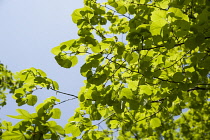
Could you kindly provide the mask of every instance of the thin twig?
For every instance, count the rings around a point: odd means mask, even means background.
[[[59,91],[60,90],[56,90],[52,88],[49,88],[52,90],[57,92],[58,93],[65,94],[63,95],[74,96],[72,97],[78,98],[78,96],[71,94]]]

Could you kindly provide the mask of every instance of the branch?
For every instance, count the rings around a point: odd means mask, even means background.
[[[151,115],[148,116],[142,119],[135,121],[137,122],[142,121],[155,115],[160,112],[163,108],[163,107],[156,112]]]
[[[52,88],[49,88],[52,90],[57,92],[58,93],[64,94],[65,95],[72,96],[76,98],[78,98],[78,96],[71,94],[59,91]]]
[[[103,122],[105,121],[114,115],[116,114],[114,113],[104,119],[98,123],[93,126],[99,125]]]
[[[106,37],[102,34],[104,33],[102,33],[98,30],[92,26],[92,30],[93,28],[97,33],[98,31],[99,35],[102,39],[106,39]]]
[[[56,104],[55,105],[61,104],[70,100],[78,99],[76,98],[70,98],[72,99],[68,99],[63,101]]]
[[[168,11],[169,7],[168,9],[164,9],[155,5],[150,5],[152,4],[148,5],[150,4],[143,4],[131,2],[127,2],[133,4],[134,4],[138,6],[146,6],[154,8],[158,8],[160,10]]]
[[[103,5],[99,5],[113,11],[114,13],[118,13],[118,12],[110,8],[105,5],[106,6]],[[124,14],[120,14],[120,15],[125,17],[129,19],[132,19]]]
[[[133,51],[135,51],[148,50],[150,50],[158,48],[165,47],[165,45],[158,45],[155,47],[147,48],[137,49]],[[180,46],[184,44],[185,43],[178,43],[180,44],[175,44],[174,47]]]
[[[152,101],[149,102],[154,103],[164,103],[162,102],[166,99],[164,98],[161,99]]]
[[[168,82],[173,83],[183,83],[181,82],[177,82],[169,80],[165,79],[167,80],[157,77],[153,77],[158,79],[159,79],[159,80]]]
[[[189,92],[195,90],[210,90],[210,88],[206,88],[197,87],[189,89],[186,91]]]
[[[171,67],[175,65],[177,62],[182,60],[191,50],[190,50],[184,54],[181,58],[177,60],[171,65],[167,67],[156,70],[156,71],[161,70],[163,70]]]

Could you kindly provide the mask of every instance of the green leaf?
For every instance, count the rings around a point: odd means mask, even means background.
[[[114,1],[116,0],[108,0],[108,4],[111,6],[116,8],[117,6],[118,8],[118,4]]]
[[[13,140],[11,139],[20,140],[25,140],[24,134],[19,131],[15,131],[11,132],[9,131],[7,131],[3,133],[1,137],[2,137],[3,140]]]
[[[161,126],[161,120],[158,118],[152,118],[150,121],[150,125],[152,128],[156,128]]]
[[[73,124],[71,123],[67,123],[64,128],[66,134],[70,134],[71,132],[71,128]]]
[[[135,100],[130,100],[129,102],[129,106],[131,110],[138,110],[140,104],[139,101]]]
[[[156,11],[152,12],[151,19],[154,23],[155,22],[161,21],[166,19],[166,11],[160,10],[154,10]]]
[[[14,115],[6,115],[9,117],[17,119],[28,119],[28,118],[22,115],[12,116]]]
[[[119,123],[117,120],[111,120],[110,123],[111,126],[109,127],[112,129],[116,129],[118,127]]]
[[[76,43],[77,43],[75,39],[72,39],[61,43],[60,46],[60,51],[68,51],[72,46],[73,48],[76,47]],[[57,53],[56,55],[58,55]]]
[[[165,19],[161,19],[157,21],[151,23],[150,27],[150,31],[152,34],[153,35],[160,35],[161,32],[163,27],[167,24],[167,21]]]
[[[39,74],[43,77],[46,77],[47,75],[45,72],[40,69],[36,69]]]
[[[74,137],[67,137],[63,140],[78,140]]]
[[[75,56],[70,56],[68,59],[70,60],[72,65],[71,66],[71,67],[75,66],[78,62],[78,58]]]
[[[21,115],[28,119],[32,118],[31,117],[31,116],[28,111],[27,111],[23,109],[16,109],[17,112]]]
[[[94,53],[98,53],[102,51],[101,50],[100,45],[95,45],[97,46],[91,46],[91,49]]]
[[[151,20],[153,21],[150,26],[150,31],[152,34],[153,35],[160,35],[160,33],[163,27],[167,24],[166,17],[166,11],[158,10],[154,10],[156,11],[152,12]]]
[[[59,86],[57,82],[56,81],[52,81],[53,89],[55,90],[59,90]]]
[[[61,67],[68,68],[75,66],[78,62],[78,60],[76,56],[68,56],[64,54],[60,54],[56,56],[55,57],[55,58],[57,62]]]
[[[95,76],[94,75],[90,75],[87,77],[87,81],[92,84],[99,85],[103,84],[106,80],[107,79],[107,75],[105,74],[103,74],[99,75],[99,74]]]
[[[128,84],[128,88],[134,91],[137,89],[139,82],[140,81],[129,81]]]
[[[60,119],[61,113],[60,109],[59,108],[55,108],[50,111],[53,113],[52,118],[56,119]]]
[[[43,110],[44,103],[40,103],[40,104],[36,106],[36,111],[38,116],[41,117],[42,117],[44,113],[44,108]]]
[[[123,42],[117,42],[116,45],[117,49],[117,53],[118,55],[122,55],[123,54],[125,50],[125,46]]]
[[[129,63],[131,64],[136,63],[138,62],[139,56],[138,54],[134,52],[133,54],[132,52],[132,59]]]
[[[195,41],[197,45],[201,45],[205,40],[205,38],[204,34],[199,33],[195,38]]]
[[[134,14],[136,12],[135,7],[134,5],[129,5],[128,7],[128,11],[130,14]]]
[[[176,8],[172,7],[168,10],[168,14],[172,17],[179,19],[180,19],[180,18],[184,20],[189,21],[188,15],[184,14],[183,13],[179,8]]]
[[[158,1],[157,3],[158,7],[165,9],[167,9],[169,6],[170,0],[161,0],[163,1]]]
[[[141,94],[146,93],[144,94],[150,95],[154,92],[152,92],[152,87],[149,85],[140,85],[140,92]]]
[[[196,48],[197,47],[197,43],[196,43],[194,38],[189,38],[184,42],[186,43],[184,43],[186,47],[192,50]]]
[[[58,124],[54,121],[48,121],[48,124],[51,131],[61,133],[59,134],[64,134],[65,132],[63,128],[59,125],[56,125]]]
[[[34,106],[37,102],[37,96],[35,95],[30,94],[29,96],[28,94],[26,100],[27,98],[27,104],[31,106]]]
[[[71,133],[73,136],[74,137],[76,137],[80,136],[81,132],[80,128],[77,126],[73,124],[67,124],[64,128],[64,129],[67,134]]]
[[[94,16],[93,11],[92,9],[86,6],[86,7],[74,10],[74,11],[71,16],[72,16],[72,21],[77,24],[78,24],[79,20],[84,19],[85,18],[90,19]]]
[[[72,66],[72,62],[69,60],[67,56],[63,55],[58,55],[54,57],[56,58],[55,59],[60,66],[66,68],[70,68]]]
[[[15,90],[15,93],[19,93],[23,95],[25,94],[25,89],[23,88],[19,88]]]
[[[115,102],[114,104],[112,103],[114,110],[116,113],[122,113],[124,110],[125,106],[123,105],[126,105],[122,102]]]
[[[173,81],[178,82],[180,82],[184,80],[184,77],[182,73],[180,72],[176,72],[173,76]]]
[[[46,82],[46,78],[40,77],[36,77],[34,80],[34,82],[38,84],[45,83]]]
[[[74,11],[71,16],[72,17],[72,21],[76,24],[79,22],[77,21],[83,18],[80,12],[81,12],[81,9],[78,9],[74,10]]]
[[[117,3],[118,5],[116,8],[117,12],[121,14],[125,14],[127,12],[127,8],[123,2],[119,2]]]
[[[52,47],[51,53],[55,54],[53,55],[57,55],[61,52],[60,47],[62,46],[57,46],[53,48]]]
[[[52,135],[53,134],[46,134],[42,137],[45,139],[51,139]]]
[[[126,99],[133,99],[133,94],[131,90],[127,88],[123,88],[120,93],[120,98],[121,100],[124,96]]]

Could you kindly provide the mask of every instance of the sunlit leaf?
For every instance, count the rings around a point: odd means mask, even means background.
[[[131,90],[127,88],[124,88],[121,90],[120,97],[121,98],[125,97],[127,99],[132,99],[133,97],[132,98],[133,95]]]
[[[9,140],[13,139],[20,140],[25,140],[25,136],[23,135],[24,134],[19,131],[15,131],[11,132],[7,131],[3,133],[1,137],[5,140]]]
[[[116,7],[116,10],[121,14],[125,14],[127,12],[127,8],[124,4],[122,1],[122,3],[118,2],[118,7]]]
[[[35,95],[29,94],[31,95],[27,95],[27,104],[31,106],[34,106],[36,104],[37,100],[37,96]]]
[[[60,119],[61,113],[60,109],[58,108],[54,108],[54,109],[50,111],[53,113],[52,118],[56,119]]]
[[[64,55],[58,55],[54,57],[56,58],[55,59],[60,66],[65,68],[69,68],[72,67],[72,62],[69,58],[68,56]]]
[[[161,120],[158,118],[153,118],[150,120],[150,124],[152,128],[160,127],[161,125]]]
[[[72,21],[77,24],[78,20],[82,19],[82,16],[80,12],[81,12],[81,9],[78,9],[74,10],[74,11],[71,16],[72,16]]]
[[[59,86],[57,82],[55,81],[53,81],[52,84],[53,84],[53,88],[56,90],[60,89],[59,88]]]
[[[31,116],[28,111],[27,111],[23,109],[16,109],[17,112],[21,115],[29,119],[30,117],[31,119]]]

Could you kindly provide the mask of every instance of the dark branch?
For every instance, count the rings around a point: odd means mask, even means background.
[[[189,89],[186,91],[189,92],[195,90],[210,90],[210,88],[206,88],[197,87]]]
[[[55,105],[61,104],[70,100],[78,99],[76,98],[70,98],[72,99],[68,99],[63,101],[56,104]]]
[[[64,94],[65,95],[72,96],[76,98],[78,98],[78,96],[71,94],[59,91],[52,88],[49,88],[52,90],[57,92],[58,93]]]
[[[142,121],[148,118],[152,118],[150,117],[154,116],[160,112],[163,108],[163,107],[156,112],[142,119],[135,121],[137,122]]]

